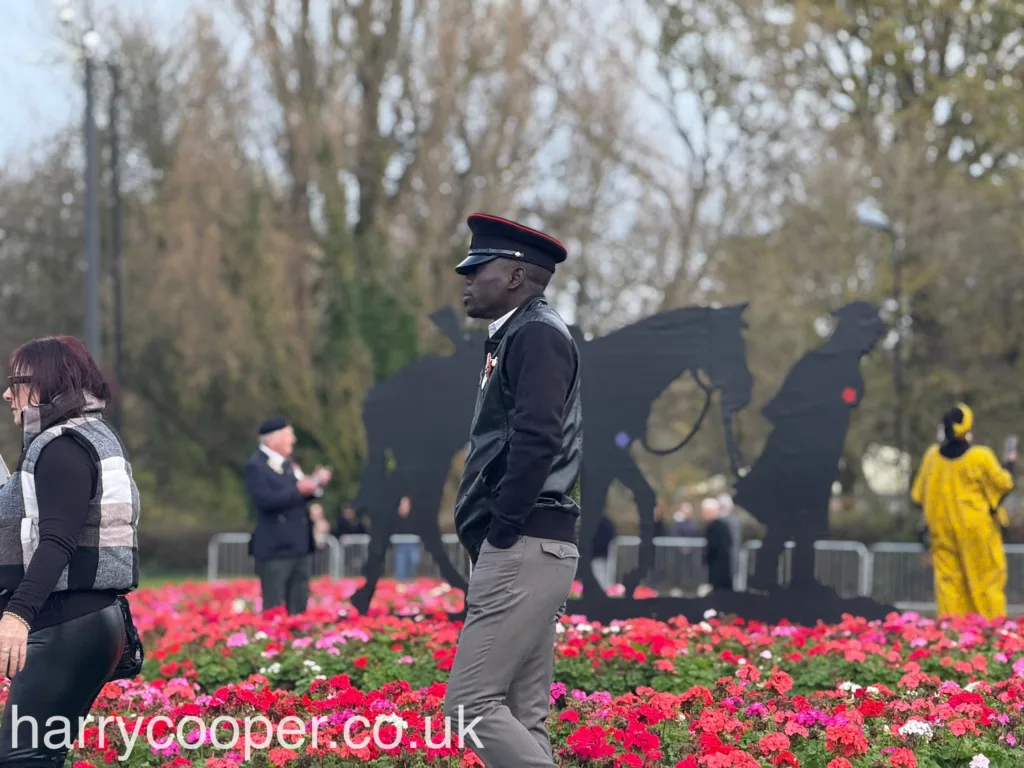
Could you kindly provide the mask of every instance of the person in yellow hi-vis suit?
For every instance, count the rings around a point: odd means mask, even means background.
[[[968,406],[960,404],[945,415],[943,421],[944,441],[928,448],[911,490],[912,501],[923,509],[934,572],[938,615],[956,615],[979,614],[990,620],[1006,616],[1005,586],[1007,571],[1001,528],[1009,523],[1002,501],[1014,488],[1014,479],[989,447],[972,445],[973,413]]]

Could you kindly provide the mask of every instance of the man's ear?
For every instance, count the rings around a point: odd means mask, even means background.
[[[511,263],[511,264],[508,274],[508,289],[511,291],[516,289],[522,285],[526,279],[526,270],[521,264]]]

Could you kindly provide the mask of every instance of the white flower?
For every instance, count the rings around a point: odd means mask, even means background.
[[[703,631],[707,632],[711,632],[713,629],[711,625],[707,621],[703,621],[698,625]]]
[[[740,658],[737,665],[742,666],[747,664],[747,662],[745,659],[741,658]]]
[[[983,754],[978,753],[973,757],[970,763],[970,768],[989,768],[990,762],[988,758]]]
[[[240,613],[244,611],[246,606],[245,600],[239,598],[234,600],[232,604],[232,611],[235,613]]]
[[[974,692],[980,685],[980,681],[975,681],[966,685],[964,690],[967,692]]]
[[[377,716],[375,723],[390,723],[400,730],[408,729],[408,723],[398,715],[389,713],[387,714],[381,714]]]
[[[253,636],[253,640],[263,640],[268,638],[268,636],[265,632],[261,631],[257,631]]]
[[[317,675],[315,679],[320,680],[325,680],[327,679],[325,675],[321,674],[319,675]]]
[[[845,692],[854,693],[862,688],[859,685],[849,681],[847,681],[840,684],[839,689]]]
[[[593,630],[592,625],[585,623],[580,624],[576,625],[576,630],[580,632],[592,632]]]
[[[314,672],[321,672],[321,667],[314,661],[306,659],[302,664],[309,669]]]
[[[880,693],[880,691],[877,687],[873,686],[868,686],[866,690],[866,693],[871,694],[876,694],[876,695]]]
[[[716,609],[709,609],[705,611],[704,616],[705,619],[709,619],[713,618],[718,615]]]
[[[679,712],[678,719],[681,723],[682,722],[686,721],[687,718],[686,718],[685,714]]]
[[[761,659],[769,660],[773,658],[772,652],[768,650],[764,650],[760,655]]]
[[[918,720],[910,720],[899,728],[900,735],[906,736],[911,735],[924,737],[926,739],[931,739],[933,732],[931,727],[928,723]]]
[[[564,625],[560,623],[558,623],[555,628],[556,634],[561,634],[565,632],[566,631]]]

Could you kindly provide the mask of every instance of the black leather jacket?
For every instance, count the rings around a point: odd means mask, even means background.
[[[470,446],[455,504],[455,527],[461,542],[474,562],[487,535],[492,516],[492,507],[504,474],[511,434],[510,421],[515,406],[505,364],[506,352],[513,336],[528,323],[541,322],[557,328],[568,341],[574,357],[575,374],[568,393],[562,421],[562,441],[537,500],[520,534],[576,543],[576,524],[581,510],[571,494],[579,476],[582,456],[582,411],[580,391],[579,352],[565,323],[543,297],[535,297],[525,302],[487,344],[487,351],[498,358],[493,376],[479,391],[470,433]]]

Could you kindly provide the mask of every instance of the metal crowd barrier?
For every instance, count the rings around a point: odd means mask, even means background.
[[[884,542],[869,547],[860,542],[824,540],[815,542],[815,578],[833,588],[844,598],[868,597],[893,605],[898,609],[928,613],[936,611],[932,567],[921,544]],[[705,538],[659,537],[654,538],[654,559],[643,584],[663,594],[694,597],[707,578],[703,559]],[[369,553],[370,535],[325,536],[326,547],[317,551],[313,565],[314,576],[327,575],[336,578],[360,576]],[[208,547],[208,578],[212,581],[222,578],[251,577],[255,572],[253,559],[248,553],[249,533],[224,533],[213,536]],[[396,573],[396,546],[416,546],[413,577],[442,578],[442,572],[417,535],[393,534],[381,575],[392,579]],[[1024,544],[1004,545],[1007,563],[1007,611],[1013,615],[1024,613]],[[625,575],[636,567],[640,541],[638,536],[617,536],[611,543],[607,560],[608,575],[619,584]],[[754,540],[745,542],[740,553],[736,589],[745,590],[763,543]],[[471,570],[469,559],[454,533],[441,536],[447,557],[467,580]],[[789,584],[793,542],[787,542],[778,564],[778,584]]]
[[[223,578],[251,577],[255,575],[255,561],[248,551],[248,547],[251,537],[251,533],[221,533],[213,536],[208,546],[208,580],[213,581]],[[314,576],[328,575],[335,578],[340,577],[342,552],[338,540],[332,536],[321,537],[326,546],[317,550],[313,557],[312,570]]]
[[[337,536],[329,535],[321,537],[326,546],[315,553],[313,561],[313,575],[337,578],[360,576],[369,553],[370,536],[365,534]],[[225,578],[253,577],[255,573],[255,560],[247,551],[251,533],[219,533],[212,537],[208,547],[208,581]],[[383,572],[384,577],[391,578],[396,574],[396,546],[415,546],[419,549],[414,577],[442,578],[441,570],[424,548],[418,535],[397,534],[390,537],[391,546],[387,550]],[[444,534],[442,540],[446,554],[460,573],[467,579],[470,571],[469,557],[454,534]]]

